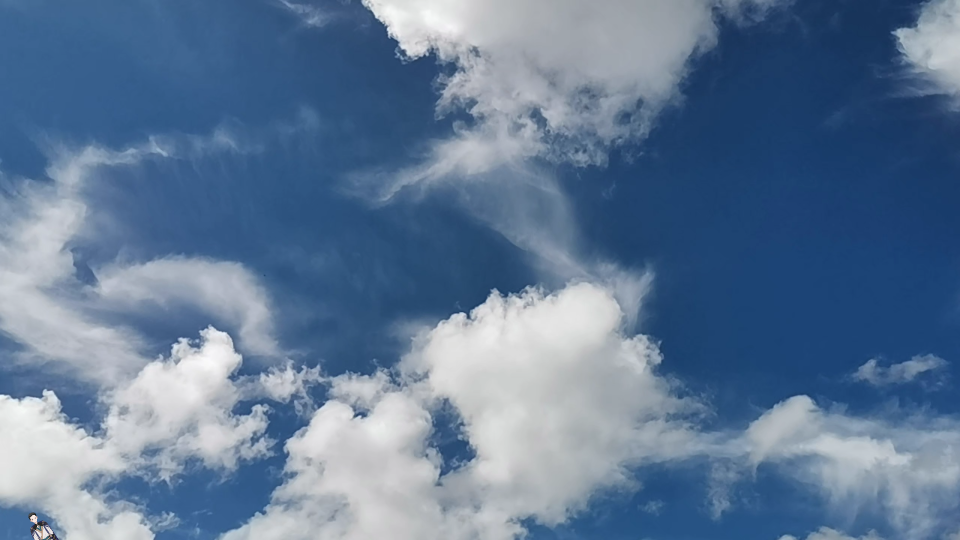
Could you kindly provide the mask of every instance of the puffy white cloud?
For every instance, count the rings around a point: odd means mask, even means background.
[[[78,151],[56,149],[43,181],[7,179],[11,193],[0,197],[0,330],[24,348],[21,360],[61,368],[76,377],[113,385],[135,373],[146,361],[143,339],[134,329],[104,321],[103,313],[127,313],[152,305],[186,304],[210,313],[215,319],[238,330],[242,344],[259,354],[277,353],[268,296],[252,275],[237,264],[185,258],[162,259],[141,264],[115,262],[102,269],[104,279],[96,289],[86,286],[76,278],[71,248],[80,240],[90,211],[83,194],[97,174],[107,168],[135,166],[148,159],[196,159],[215,151],[245,152],[257,150],[254,141],[247,141],[223,127],[208,137],[152,137],[147,143],[118,152],[90,145]]]
[[[933,84],[932,92],[946,94],[960,99],[960,0],[929,0],[922,8],[916,24],[912,27],[898,29],[895,34],[901,54],[914,70]]]
[[[185,339],[174,345],[169,359],[151,362],[130,382],[105,394],[102,399],[109,404],[109,412],[103,425],[107,438],[113,447],[129,459],[154,461],[163,479],[169,480],[188,458],[197,457],[209,468],[234,469],[241,460],[247,460],[267,455],[271,441],[262,437],[267,427],[266,406],[255,404],[250,414],[239,416],[231,413],[241,400],[241,392],[231,377],[241,365],[241,356],[235,352],[232,341],[227,334],[208,328],[202,332],[200,346],[195,348]]]
[[[745,434],[746,447],[754,467],[764,462],[777,464],[780,472],[820,491],[833,508],[857,509],[864,507],[880,508],[893,526],[906,538],[925,538],[938,528],[941,519],[957,508],[957,497],[960,493],[960,425],[953,419],[918,415],[897,419],[860,418],[839,412],[822,411],[808,396],[797,396],[778,404],[749,426]]]
[[[653,374],[661,359],[657,345],[643,335],[626,339],[620,332],[624,315],[614,297],[604,288],[580,283],[548,297],[536,291],[509,297],[494,295],[468,315],[457,314],[434,329],[400,365],[410,375],[422,377],[431,397],[448,401],[460,413],[464,434],[477,454],[473,461],[452,475],[450,482],[466,482],[482,491],[499,510],[517,516],[533,516],[550,525],[564,521],[569,511],[579,509],[593,490],[630,484],[629,466],[677,458],[695,451],[694,435],[679,419],[697,410],[697,403],[677,398],[663,379]]]
[[[274,492],[270,505],[241,528],[225,534],[223,539],[339,538],[349,539],[376,538],[420,539],[447,538],[443,513],[438,500],[439,462],[428,452],[427,439],[432,429],[430,413],[410,395],[384,388],[381,397],[362,418],[347,404],[338,400],[329,401],[315,413],[309,425],[286,443],[288,480]]]
[[[934,355],[922,355],[903,362],[884,367],[879,365],[877,359],[871,359],[857,369],[853,376],[854,380],[865,382],[871,385],[879,387],[909,383],[924,375],[942,370],[947,366],[947,362],[941,358]]]
[[[239,415],[233,412],[242,399],[238,380],[233,377],[241,362],[228,335],[213,329],[202,331],[199,347],[182,340],[173,347],[170,359],[160,359],[146,365],[135,378],[100,396],[107,411],[99,433],[91,433],[70,421],[61,411],[61,404],[53,392],[45,391],[42,399],[29,397],[18,400],[0,394],[0,478],[0,504],[27,506],[54,517],[65,535],[78,540],[109,539],[151,540],[154,536],[151,528],[158,530],[175,526],[176,516],[169,514],[149,519],[136,507],[123,501],[108,503],[102,490],[120,477],[136,474],[151,477],[154,470],[167,481],[187,463],[194,460],[216,470],[232,470],[240,461],[265,456],[272,442],[263,435],[267,424],[265,407],[256,403],[249,414]]]
[[[85,484],[104,476],[111,477],[124,472],[129,464],[103,440],[70,423],[61,411],[61,404],[53,392],[44,392],[42,399],[29,397],[18,400],[7,396],[0,396],[0,481],[0,504],[26,506],[54,516],[65,532],[79,540],[108,539],[152,540],[153,536],[140,514],[107,504],[103,497],[82,489]]]
[[[678,97],[678,89],[695,56],[715,46],[718,36],[717,19],[725,14],[739,20],[762,16],[777,0],[605,0],[587,3],[581,0],[474,0],[451,3],[440,0],[363,0],[364,4],[384,25],[405,58],[419,58],[432,53],[453,71],[441,77],[442,91],[437,112],[465,109],[476,121],[476,126],[459,128],[453,138],[436,145],[426,167],[407,181],[435,179],[446,175],[467,176],[535,156],[582,165],[604,163],[610,146],[643,138],[660,110]],[[383,195],[388,197],[403,185],[394,184]]]
[[[630,467],[688,457],[704,451],[689,423],[701,409],[700,403],[678,397],[669,383],[654,372],[661,359],[657,346],[644,336],[627,337],[621,331],[625,317],[608,289],[581,283],[549,296],[535,290],[504,297],[496,293],[469,314],[458,314],[418,336],[393,377],[381,371],[369,376],[347,375],[332,378],[330,399],[315,413],[309,425],[287,442],[286,481],[274,493],[267,508],[240,528],[224,535],[224,540],[299,538],[353,539],[389,537],[400,539],[512,539],[524,532],[519,520],[533,518],[550,526],[564,521],[603,489],[634,489]],[[462,435],[475,455],[442,475],[443,457],[431,443],[436,410],[450,406],[460,417]]]
[[[45,391],[42,398],[29,397],[18,400],[4,395],[0,396],[0,435],[4,443],[0,446],[2,475],[4,482],[0,483],[0,499],[17,503],[52,498],[62,486],[76,486],[88,480],[93,473],[120,472],[125,468],[125,463],[113,449],[105,448],[103,442],[70,423],[62,413],[60,401],[53,392]]]

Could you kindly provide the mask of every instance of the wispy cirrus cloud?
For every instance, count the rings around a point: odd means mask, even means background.
[[[851,376],[853,380],[866,383],[875,387],[886,387],[910,383],[922,378],[926,379],[939,373],[947,367],[948,363],[943,359],[934,355],[918,355],[906,361],[886,366],[880,365],[878,359],[871,359],[859,367]]]
[[[238,332],[242,346],[257,355],[280,355],[275,335],[270,297],[256,277],[240,264],[197,258],[171,256],[149,261],[114,260],[94,269],[95,283],[84,283],[75,273],[73,248],[81,241],[97,241],[84,236],[91,211],[86,197],[103,171],[137,167],[149,161],[194,160],[217,154],[247,154],[262,151],[264,136],[222,126],[208,136],[152,136],[144,143],[117,151],[93,145],[72,149],[48,142],[50,162],[45,179],[5,179],[7,190],[0,198],[0,301],[0,330],[23,348],[16,358],[42,366],[56,367],[74,377],[93,382],[113,384],[133,374],[150,358],[143,336],[133,327],[108,321],[104,315],[186,307],[198,309]],[[303,115],[294,123],[271,126],[270,136],[287,136],[290,130],[313,129],[315,118]]]
[[[315,5],[304,2],[298,2],[291,0],[276,0],[277,5],[297,17],[305,26],[313,28],[321,28],[327,25],[332,19],[332,15],[327,11]]]
[[[820,494],[833,512],[846,512],[856,515],[865,510],[881,511],[888,523],[904,538],[915,539],[930,538],[943,532],[958,504],[960,493],[960,422],[955,418],[925,411],[914,414],[863,416],[848,414],[841,409],[825,410],[807,396],[795,396],[777,404],[749,426],[742,440],[752,467],[766,465]]]

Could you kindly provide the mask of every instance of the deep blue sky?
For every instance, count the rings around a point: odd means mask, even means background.
[[[799,1],[763,24],[740,29],[724,25],[719,46],[698,60],[682,88],[683,102],[662,114],[649,138],[624,152],[614,150],[609,167],[554,167],[592,250],[629,267],[651,266],[657,276],[640,330],[660,341],[665,358],[662,370],[711,402],[716,429],[741,429],[775,403],[799,393],[868,413],[897,398],[903,406],[929,406],[942,415],[960,414],[951,387],[932,393],[910,385],[890,391],[855,384],[846,378],[871,357],[893,363],[930,353],[951,362],[960,356],[960,117],[945,110],[942,98],[906,96],[893,30],[915,23],[918,2],[889,0]],[[358,1],[322,5],[337,16],[322,29],[304,28],[292,14],[263,0],[100,1],[0,4],[0,166],[7,177],[43,177],[45,140],[123,147],[158,133],[207,133],[223,123],[255,130],[295,120],[302,109],[318,119],[315,133],[287,137],[254,156],[146,166],[132,174],[110,174],[92,198],[122,226],[103,242],[77,245],[78,265],[96,266],[122,251],[145,259],[174,253],[240,261],[261,278],[276,302],[280,341],[332,375],[392,365],[408,346],[391,328],[406,320],[438,320],[480,304],[493,289],[516,293],[540,278],[517,248],[440,197],[372,209],[336,189],[344,177],[363,167],[405,164],[432,138],[449,134],[450,121],[435,119],[437,65],[432,58],[402,63],[383,27]],[[868,528],[890,532],[882,517],[869,513],[845,523],[796,485],[761,474],[745,504],[715,522],[706,515],[695,470],[685,466],[639,472],[645,491],[604,500],[560,530],[533,528],[533,538],[772,539],[829,524],[861,534]],[[186,477],[175,489],[125,480],[118,488],[157,511],[174,511],[184,523],[157,538],[187,538],[198,523],[202,540],[238,526],[266,504],[284,457],[278,456],[246,467],[222,484],[209,472]],[[21,398],[51,387],[61,395],[68,415],[92,423],[97,413],[90,396],[61,381],[14,366],[0,373],[0,392]],[[142,323],[158,354],[208,323],[199,313]],[[0,539],[25,538],[25,507],[0,508]],[[303,425],[288,411],[276,417],[270,432],[281,439]],[[661,516],[645,515],[637,507],[654,498],[667,503]]]

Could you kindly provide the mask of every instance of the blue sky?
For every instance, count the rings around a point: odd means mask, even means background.
[[[70,540],[285,539],[618,540],[874,540],[960,539],[960,410],[953,398],[960,355],[960,115],[960,1],[834,0],[386,0],[0,1],[0,154],[0,540],[24,538],[33,510]]]

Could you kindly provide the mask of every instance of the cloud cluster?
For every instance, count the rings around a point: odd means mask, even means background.
[[[83,194],[99,170],[136,165],[147,159],[191,159],[213,152],[257,152],[257,141],[241,141],[225,129],[201,138],[157,138],[122,152],[93,147],[59,154],[43,182],[16,182],[16,192],[0,199],[0,330],[24,347],[23,358],[60,366],[105,385],[98,398],[106,415],[94,432],[66,418],[56,395],[0,399],[0,504],[31,505],[54,515],[75,540],[150,540],[156,530],[176,523],[176,515],[146,516],[144,511],[104,496],[111,481],[130,474],[171,481],[191,464],[227,473],[270,452],[267,405],[256,402],[247,414],[237,414],[239,404],[267,399],[297,405],[310,422],[286,442],[285,478],[264,510],[221,538],[228,540],[316,538],[323,540],[511,540],[523,536],[527,519],[552,527],[570,519],[606,490],[636,490],[635,469],[692,460],[710,464],[705,495],[714,518],[736,506],[728,488],[762,466],[815,490],[833,507],[879,509],[904,538],[928,538],[938,531],[960,495],[960,424],[954,419],[921,414],[908,417],[864,417],[822,408],[807,396],[795,396],[769,409],[744,430],[705,432],[698,420],[711,410],[658,371],[662,358],[656,341],[630,330],[650,277],[585,257],[569,201],[556,181],[525,163],[533,157],[582,165],[603,163],[610,148],[644,138],[661,109],[676,99],[691,60],[716,44],[719,19],[761,17],[777,0],[690,0],[515,1],[363,0],[410,59],[434,53],[447,66],[438,111],[465,110],[474,120],[437,145],[426,163],[400,173],[379,196],[389,198],[405,185],[467,175],[486,187],[459,191],[472,214],[539,259],[569,284],[550,294],[536,288],[512,295],[493,294],[470,314],[457,314],[416,336],[409,354],[391,371],[323,377],[318,371],[285,365],[245,378],[236,376],[242,360],[229,335],[210,328],[195,342],[179,341],[166,359],[148,361],[140,333],[107,321],[102,315],[197,307],[235,331],[241,346],[258,355],[278,352],[269,294],[243,265],[200,258],[169,257],[142,262],[113,261],[95,268],[96,284],[87,286],[74,277],[71,251],[89,212]],[[916,28],[897,33],[905,54],[947,88],[951,83],[950,56],[937,48],[949,41],[955,0],[929,2]],[[940,367],[933,356],[884,368],[868,361],[856,374],[871,384],[901,384]],[[315,410],[307,389],[321,381],[329,384],[329,399]],[[837,530],[821,527],[806,540],[853,540]],[[438,445],[438,435],[454,432],[467,449],[459,452]],[[281,0],[282,7],[307,18],[304,4]]]
[[[223,152],[244,153],[260,151],[262,140],[222,127],[209,136],[156,136],[141,145],[118,151],[90,145],[77,150],[51,146],[52,160],[43,180],[1,178],[4,190],[0,198],[0,332],[22,348],[15,360],[31,362],[32,374],[56,372],[92,384],[102,417],[95,432],[67,418],[56,395],[47,389],[41,398],[0,396],[0,505],[27,507],[50,515],[74,539],[150,540],[154,531],[175,526],[178,517],[168,513],[157,516],[107,494],[114,481],[130,475],[170,482],[192,463],[227,474],[243,463],[266,456],[274,443],[266,435],[268,406],[255,402],[247,415],[234,412],[241,403],[266,399],[309,406],[308,388],[320,380],[318,369],[296,369],[289,363],[250,377],[237,377],[242,359],[229,335],[211,328],[202,331],[200,342],[178,341],[167,359],[150,360],[146,341],[136,329],[116,323],[119,315],[153,312],[174,313],[177,308],[196,308],[234,329],[249,352],[267,355],[278,354],[269,294],[251,273],[239,264],[199,258],[169,257],[143,262],[113,260],[93,269],[96,277],[91,284],[76,277],[72,250],[80,241],[90,241],[85,220],[91,212],[85,196],[102,171],[140,165],[147,160],[198,159]],[[303,114],[295,125],[281,124],[270,127],[282,137],[311,125]]]
[[[624,314],[608,289],[582,283],[548,296],[537,290],[506,296],[496,293],[469,314],[458,314],[420,335],[393,374],[345,375],[331,379],[331,398],[314,415],[309,425],[287,442],[286,482],[275,491],[268,507],[242,527],[223,536],[224,540],[300,538],[305,530],[322,539],[395,538],[399,539],[456,538],[512,539],[522,534],[524,518],[555,526],[584,508],[599,490],[635,488],[631,467],[688,457],[701,451],[692,423],[703,407],[695,400],[679,397],[670,383],[655,372],[662,358],[656,345],[644,336],[628,337],[621,332]],[[430,436],[440,428],[437,412],[451,408],[460,420],[456,427],[474,455],[459,462],[442,455]]]
[[[589,295],[572,292],[598,286],[581,284],[547,297],[494,297],[470,315],[454,316],[421,340],[400,367],[416,384],[385,376],[351,377],[345,389],[287,449],[289,481],[275,493],[271,506],[226,540],[293,534],[293,523],[310,522],[323,538],[367,538],[381,531],[364,516],[389,515],[390,529],[412,537],[429,530],[437,537],[461,534],[500,539],[522,534],[521,519],[530,518],[554,525],[578,510],[600,489],[628,485],[630,466],[700,458],[710,463],[706,489],[708,511],[717,519],[738,504],[730,489],[762,466],[779,472],[783,479],[812,487],[833,508],[880,511],[905,538],[926,538],[940,531],[960,489],[958,424],[932,414],[909,417],[861,417],[838,410],[823,410],[807,396],[795,396],[775,406],[744,430],[710,434],[675,418],[640,420],[611,413],[598,421],[577,397],[609,405],[621,392],[605,393],[588,374],[558,402],[547,385],[563,386],[565,352],[579,350],[567,340],[582,336],[565,323],[582,320],[560,306],[574,298],[599,322],[606,320]],[[599,284],[627,315],[639,308],[651,274],[627,271],[585,252],[570,201],[557,179],[533,165],[530,157],[582,166],[604,164],[610,148],[642,140],[663,108],[675,100],[693,59],[716,45],[721,17],[742,21],[761,18],[779,2],[701,1],[504,2],[411,0],[363,0],[397,42],[402,57],[413,60],[433,53],[444,66],[438,114],[465,111],[472,121],[455,124],[455,136],[434,143],[424,161],[399,171],[357,177],[354,184],[373,200],[386,203],[407,187],[444,187],[472,215],[536,257],[554,278]],[[368,487],[360,466],[355,469],[355,488],[334,472],[351,468],[329,444],[334,439],[359,444],[374,419],[401,418],[410,425],[384,436],[389,443],[375,461],[405,465],[418,472],[404,498]],[[463,437],[475,454],[443,475],[443,457],[427,442],[436,402],[451,405],[463,422]],[[934,358],[919,358],[886,369],[870,362],[857,373],[863,381],[879,384],[903,383],[939,367]],[[553,313],[556,333],[543,330],[516,313]],[[602,371],[618,354],[591,350],[591,369]],[[617,423],[610,431],[633,441],[624,446],[589,430]],[[581,456],[566,437],[568,428],[582,440],[598,441],[601,450],[588,444]],[[808,540],[848,540],[841,532],[823,527]],[[668,415],[673,393],[648,393]],[[553,335],[530,351],[519,335]],[[639,426],[668,433],[649,439],[637,434]],[[534,378],[523,370],[540,358],[546,359]],[[947,2],[933,2],[926,7],[943,15]],[[943,29],[946,22],[931,26],[929,14],[918,27]],[[377,468],[379,475],[394,479],[396,472]],[[630,403],[634,411],[648,410],[640,403]],[[424,501],[411,512],[410,499]],[[565,408],[567,396],[579,407]],[[651,439],[664,444],[650,449]]]
[[[0,478],[0,504],[26,506],[54,516],[65,532],[77,540],[151,540],[154,535],[150,528],[167,527],[176,520],[174,515],[151,517],[129,503],[109,501],[103,489],[122,476],[136,475],[170,481],[188,464],[195,462],[211,469],[227,472],[235,470],[240,463],[267,455],[273,442],[265,436],[267,406],[257,403],[249,414],[239,416],[234,411],[240,401],[240,381],[233,376],[242,362],[229,336],[211,328],[204,331],[197,345],[182,341],[173,346],[170,357],[147,363],[136,377],[100,395],[100,400],[107,412],[97,432],[90,432],[66,417],[54,392],[45,391],[42,398],[27,397],[17,400],[0,394]]]
[[[223,540],[298,538],[304,528],[322,539],[397,538],[474,538],[506,540],[523,536],[525,519],[554,527],[585,509],[596,496],[610,490],[634,490],[636,469],[671,464],[708,464],[704,493],[709,511],[715,519],[738,505],[730,490],[764,466],[785,480],[809,487],[831,509],[843,509],[841,520],[864,511],[881,513],[904,538],[921,539],[942,531],[960,496],[960,422],[927,414],[867,417],[823,409],[807,396],[794,396],[768,410],[742,431],[710,432],[698,420],[711,409],[656,372],[662,359],[657,345],[645,336],[624,333],[625,315],[609,288],[581,282],[549,295],[533,289],[517,295],[494,294],[468,314],[458,314],[420,334],[395,370],[367,375],[346,374],[329,379],[329,400],[313,415],[308,426],[287,441],[286,481],[274,492],[270,504],[241,528],[224,534]],[[451,454],[436,443],[436,434],[450,428],[442,421],[451,410],[458,421],[452,427],[470,450]],[[826,527],[809,537],[815,540],[847,538]]]
[[[100,396],[106,412],[99,432],[91,433],[65,419],[52,392],[41,398],[0,398],[0,472],[13,480],[0,489],[2,504],[41,505],[78,538],[152,538],[150,528],[171,516],[149,517],[136,508],[107,502],[96,486],[130,473],[171,480],[190,462],[226,472],[270,452],[265,405],[255,405],[247,415],[234,412],[241,401],[266,398],[286,403],[320,380],[329,385],[328,400],[311,413],[309,424],[286,441],[285,481],[275,490],[267,507],[222,540],[299,538],[307,534],[323,539],[412,538],[512,540],[523,535],[526,519],[554,527],[587,508],[596,496],[610,490],[636,490],[636,468],[681,463],[714,463],[705,494],[717,517],[738,503],[723,490],[760,467],[771,467],[784,478],[812,487],[832,508],[879,509],[905,538],[927,538],[940,529],[960,493],[960,423],[927,415],[868,418],[820,408],[807,396],[792,397],[767,411],[744,431],[708,432],[698,422],[710,408],[658,372],[663,357],[650,337],[625,332],[626,315],[609,288],[581,282],[549,295],[535,288],[515,295],[494,294],[468,314],[460,313],[416,335],[410,351],[392,371],[322,377],[316,369],[277,368],[241,379],[235,375],[241,361],[228,335],[208,328],[197,345],[182,341],[174,346],[169,357],[149,363],[137,376]],[[437,443],[452,431],[466,444],[466,453]],[[832,529],[822,529],[807,540],[847,539]],[[453,413],[455,424],[443,423]]]
[[[923,77],[933,85],[929,92],[949,95],[956,99],[960,98],[960,0],[930,0],[924,4],[917,21],[913,27],[899,29],[894,33],[902,56],[915,72]]]

